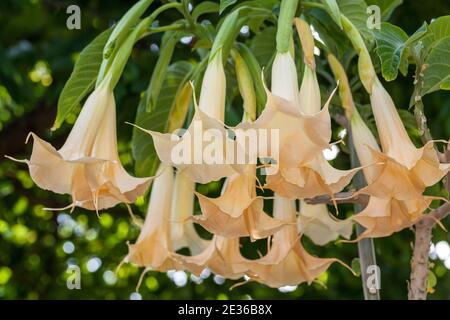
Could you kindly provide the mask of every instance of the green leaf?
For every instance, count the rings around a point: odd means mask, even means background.
[[[382,22],[380,30],[375,30],[374,34],[376,39],[377,47],[376,51],[381,61],[382,74],[386,81],[393,81],[397,76],[399,67],[402,61],[405,62],[402,58],[408,36],[401,28],[386,22]]]
[[[351,262],[351,269],[355,272],[356,276],[360,276],[361,275],[361,271],[360,260],[359,258],[354,258]]]
[[[425,69],[423,72],[423,84],[420,93],[421,96],[439,90],[450,90],[450,62],[449,58],[450,54],[450,36],[437,41],[437,43],[431,50],[425,61]]]
[[[437,278],[433,271],[429,270],[428,272],[427,279],[427,289],[434,288],[437,284]]]
[[[319,32],[321,38],[324,42],[327,48],[337,57],[342,60],[346,52],[351,49],[351,45],[348,38],[342,30],[340,30],[336,23],[333,23],[333,21],[329,14],[322,10],[317,9],[313,9],[308,11],[308,16],[317,32]]]
[[[113,29],[107,29],[98,36],[88,45],[82,50],[76,62],[73,70],[59,97],[56,118],[52,130],[58,129],[66,118],[82,100],[94,87],[103,57],[103,49]]]
[[[384,21],[390,20],[389,19],[395,9],[403,3],[403,0],[366,0],[366,2],[368,6],[372,5],[376,5],[380,7],[381,15],[381,20]]]
[[[405,44],[405,53],[402,57],[402,60],[405,60],[405,62],[402,61],[400,65],[400,70],[405,76],[407,73],[407,69],[408,68],[402,69],[402,65],[407,67],[408,61],[408,57],[412,55],[414,59],[415,62],[420,61],[420,58],[419,58],[423,44],[420,44],[419,49],[419,51],[416,51],[416,47],[419,40],[421,40],[426,36],[429,31],[428,30],[428,25],[425,21],[421,26],[414,34],[409,37]]]
[[[150,82],[147,97],[146,107],[149,112],[154,109],[158,101],[158,97],[160,93],[163,83],[167,69],[172,58],[176,43],[178,42],[181,37],[181,33],[177,32],[166,32],[163,37],[161,49],[159,57],[157,62],[154,68]]]
[[[204,1],[195,7],[192,13],[192,18],[196,23],[198,19],[201,15],[209,13],[214,13],[219,12],[220,9],[219,4],[216,3],[211,1]]]
[[[241,2],[235,6],[234,10],[241,9],[241,16],[246,16],[246,23],[249,27],[251,31],[255,33],[259,33],[263,26],[265,21],[269,20],[276,25],[277,19],[276,15],[273,12],[273,8],[278,4],[278,0],[251,0]]]
[[[443,16],[438,18],[429,24],[427,33],[422,40],[422,42],[424,49],[424,55],[426,56],[430,51],[436,45],[438,41],[446,37],[450,36],[450,16],[446,15],[448,16]]]
[[[263,67],[267,67],[276,49],[276,44],[275,40],[276,36],[276,27],[268,27],[263,29],[260,33],[255,35],[251,41],[250,48],[254,54],[259,63]]]
[[[220,0],[220,7],[219,14],[222,14],[225,9],[230,6],[236,3],[238,1],[236,0]]]
[[[434,40],[437,41],[443,38],[450,36],[450,16],[448,15],[446,16],[442,16],[437,18],[437,19],[430,23],[429,28],[429,29],[433,34]]]
[[[365,40],[372,40],[373,36],[372,31],[368,29],[367,24],[368,15],[367,12],[367,3],[363,0],[337,0],[341,13],[347,17],[355,26],[359,31]]]
[[[327,11],[335,22],[339,27],[341,29],[343,29],[341,22],[341,15],[339,7],[336,1],[337,0],[322,0],[322,1],[324,4]]]
[[[185,61],[178,61],[168,67],[163,84],[162,88],[159,95],[157,107],[151,112],[146,112],[146,93],[142,97],[137,110],[135,123],[139,126],[148,129],[160,132],[166,132],[169,120],[169,115],[176,101],[177,94],[181,91],[184,85],[187,81],[186,77],[192,69],[192,65]],[[134,127],[132,139],[132,153],[135,160],[135,171],[138,176],[150,176],[155,173],[159,163],[153,144],[152,138],[146,133]]]

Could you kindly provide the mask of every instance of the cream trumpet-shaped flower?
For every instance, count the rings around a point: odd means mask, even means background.
[[[362,211],[350,218],[367,228],[355,241],[368,237],[385,237],[413,225],[420,219],[427,216],[423,213],[429,206],[434,197],[421,195],[424,191],[423,184],[413,172],[386,155],[382,154],[373,134],[364,122],[355,108],[352,112],[351,126],[353,141],[360,163],[366,166],[363,170],[368,186],[357,192],[371,195],[368,204]]]
[[[347,77],[343,68],[339,62],[333,55],[329,55],[328,59],[333,72],[340,83],[340,95],[346,114],[350,121],[353,142],[359,161],[363,166],[363,171],[368,187],[362,189],[356,193],[365,193],[370,195],[368,205],[360,212],[350,218],[367,228],[355,241],[368,237],[383,237],[411,226],[426,215],[422,214],[431,203],[433,197],[423,196],[423,184],[414,172],[387,155],[383,154],[374,136],[361,117],[355,107]]]
[[[196,231],[194,227],[193,222],[189,220],[192,217],[194,209],[194,201],[195,183],[190,180],[184,173],[179,171],[176,174],[172,199],[171,210],[171,235],[173,243],[173,252],[185,247],[189,248],[192,255],[200,254],[208,245],[208,241],[201,238]]]
[[[398,200],[394,198],[386,198],[370,197],[367,205],[365,209],[351,218],[367,229],[351,242],[355,242],[368,237],[373,238],[389,236],[394,233],[410,227],[426,216],[424,212],[429,206],[433,197],[422,196],[417,198],[409,200]]]
[[[195,113],[188,129],[181,133],[181,137],[174,133],[165,134],[140,128],[152,136],[158,157],[163,163],[176,167],[192,180],[199,183],[206,183],[230,176],[237,172],[239,166],[234,163],[234,155],[237,149],[237,144],[229,137],[229,133],[223,122],[225,105],[226,82],[222,59],[222,49],[219,49],[209,64],[205,73],[202,84],[199,105],[194,101]]]
[[[371,99],[383,150],[381,151],[375,139],[356,110],[352,111],[351,127],[356,151],[362,165],[367,167],[363,170],[368,183],[367,187],[361,189],[356,193],[363,193],[380,198],[394,198],[398,200],[411,200],[421,198],[425,188],[436,183],[449,171],[450,165],[440,163],[432,142],[419,149],[414,146],[409,138],[391,99],[389,95],[381,85],[378,79],[375,79]],[[393,140],[396,135],[398,140]]]
[[[331,138],[331,122],[328,107],[332,94],[322,110],[320,103],[320,92],[315,72],[306,64],[302,87],[299,94],[284,92],[278,93],[286,97],[297,98],[300,104],[285,101],[268,93],[268,101],[267,106],[262,115],[255,123],[261,127],[279,128],[280,132],[280,158],[279,169],[276,174],[267,176],[266,186],[281,196],[292,199],[313,197],[320,194],[327,194],[331,195],[342,190],[351,180],[353,176],[359,169],[341,170],[333,168],[324,157],[322,151],[330,146],[329,142]],[[272,74],[281,75],[282,70],[272,70]],[[272,82],[280,83],[283,79],[273,79]],[[296,66],[292,62],[293,74]],[[288,76],[288,80],[295,77]],[[284,87],[291,88],[290,84]]]
[[[92,210],[97,210],[112,207],[119,203],[132,203],[148,189],[151,178],[136,178],[129,175],[122,166],[118,157],[116,130],[116,108],[113,93],[110,86],[110,79],[108,75],[97,88],[88,97],[64,145],[58,151],[51,145],[34,134],[30,133],[34,140],[32,153],[29,160],[22,160],[28,164],[31,177],[39,187],[61,194],[71,194],[73,201],[72,208],[78,206]]]
[[[415,177],[416,183],[423,186],[423,188],[434,184],[441,180],[450,170],[450,164],[441,164],[437,154],[433,147],[433,142],[431,141],[421,148],[416,148],[409,137],[396,109],[393,100],[377,78],[375,78],[373,84],[370,98],[373,112],[378,130],[382,148],[385,155],[404,167]]]
[[[239,238],[226,238],[218,235],[214,235],[207,248],[199,254],[194,256],[186,256],[176,255],[180,263],[191,272],[198,276],[204,268],[208,268],[214,273],[229,279],[237,279],[242,277],[247,274],[251,273],[251,269],[252,261],[243,257],[240,252],[240,247]]]
[[[309,238],[317,245],[324,245],[335,240],[340,236],[344,237],[345,239],[349,239],[352,233],[353,222],[349,219],[345,220],[340,220],[333,217],[329,212],[326,204],[315,204],[311,205],[304,202],[305,201],[300,201],[300,208],[297,220],[298,232],[305,235]]]
[[[170,220],[172,196],[173,194],[174,180],[173,169],[170,167],[159,166],[158,175],[154,180],[149,201],[147,213],[144,224],[138,238],[134,244],[129,244],[129,252],[123,261],[132,263],[147,269],[145,270],[167,271],[173,269],[181,269],[183,268],[174,257],[174,248],[171,233],[171,224]]]
[[[286,226],[273,235],[272,243],[265,256],[253,262],[251,270],[253,274],[247,274],[251,279],[272,287],[276,288],[288,285],[297,285],[304,282],[311,283],[326,270],[334,262],[338,262],[349,268],[339,260],[334,258],[319,258],[309,255],[301,244],[296,225]],[[273,209],[275,218],[289,222],[295,222],[296,216],[295,201],[277,196],[275,196]]]
[[[214,234],[228,238],[244,237],[249,236],[253,242],[256,239],[266,238],[284,226],[285,222],[274,219],[266,214],[263,209],[263,198],[256,196],[256,165],[248,165],[242,174],[236,174],[230,177],[224,185],[222,195],[217,198],[209,198],[201,194],[197,194],[202,212],[202,215],[190,217],[209,231]]]
[[[329,100],[326,104],[323,109],[313,115],[306,115],[301,112],[299,105],[298,90],[296,68],[291,53],[277,53],[275,59],[272,69],[272,93],[266,87],[267,102],[264,110],[257,120],[247,126],[254,129],[279,130],[279,168],[286,168],[295,167],[300,163],[304,163],[310,160],[317,154],[329,146],[329,141],[331,138],[331,126],[328,108]],[[258,156],[263,157],[268,155],[259,153]],[[266,150],[272,150],[273,148],[269,145]],[[242,124],[243,128],[247,125]],[[260,152],[265,150],[257,150]]]

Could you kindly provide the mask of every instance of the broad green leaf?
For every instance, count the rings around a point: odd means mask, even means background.
[[[425,61],[425,69],[423,72],[423,84],[420,93],[421,96],[439,90],[450,90],[450,58],[449,60],[450,52],[450,36],[438,41],[431,50]]]
[[[161,90],[166,72],[169,64],[172,58],[176,43],[178,42],[181,37],[181,33],[177,32],[166,32],[163,37],[161,49],[159,57],[153,71],[147,96],[147,101],[146,103],[147,111],[151,112],[155,107],[157,103],[159,94]]]
[[[220,10],[219,4],[211,1],[204,1],[197,5],[194,9],[192,13],[192,17],[194,21],[197,21],[200,16],[204,14],[210,13],[214,13],[219,12],[219,8]]]
[[[408,36],[401,28],[386,22],[382,22],[380,30],[375,30],[374,34],[376,39],[377,47],[376,51],[381,61],[382,74],[386,81],[393,81],[397,76],[399,67],[402,61],[405,62],[405,59],[402,60],[402,55],[403,57],[406,41],[408,40]]]
[[[94,87],[103,57],[103,49],[113,29],[107,29],[98,36],[88,45],[82,50],[76,62],[73,70],[59,97],[56,118],[52,130],[58,129],[66,118],[82,100]]]
[[[372,40],[373,36],[372,31],[368,29],[367,25],[367,21],[369,17],[367,10],[367,3],[363,0],[337,0],[341,13],[347,17],[356,27],[362,35],[364,39],[368,40]]]
[[[246,23],[249,27],[251,31],[255,33],[259,33],[265,21],[270,20],[275,24],[277,19],[273,12],[273,8],[278,4],[278,0],[252,0],[248,1],[242,1],[237,4],[234,9],[242,8],[241,15],[247,17]]]
[[[430,23],[429,28],[429,29],[433,34],[434,40],[437,41],[443,38],[450,36],[450,15],[446,15],[448,16],[442,16],[437,18],[437,19]]]
[[[331,52],[341,60],[344,57],[345,53],[351,49],[351,45],[348,38],[345,34],[333,21],[329,14],[328,14],[322,10],[314,9],[307,12],[311,22],[315,29],[320,35],[326,46]]]
[[[446,37],[450,36],[450,16],[446,15],[448,16],[443,16],[438,18],[432,22],[428,26],[428,30],[427,34],[423,37],[422,42],[424,49],[424,55],[426,56],[432,49],[436,45],[438,41]]]
[[[426,22],[424,22],[422,26],[412,35],[405,42],[403,54],[401,55],[401,59],[399,67],[400,72],[405,76],[407,75],[408,71],[409,62],[408,59],[412,54],[414,58],[415,54],[414,46],[415,48],[416,43],[420,40],[427,34],[428,30],[428,26]],[[417,61],[420,59],[415,58],[413,60]]]
[[[236,0],[220,0],[220,9],[219,13],[222,14],[224,10],[230,6],[236,3],[238,1]]]
[[[275,40],[276,36],[276,27],[267,27],[258,34],[254,36],[254,37],[251,41],[250,49],[254,54],[259,63],[262,67],[266,67],[269,63],[276,49],[276,44]]]
[[[389,19],[395,9],[403,3],[403,0],[366,0],[366,2],[368,6],[372,5],[376,5],[380,8],[381,14],[381,20],[384,21],[390,20]]]
[[[176,97],[181,91],[184,85],[187,81],[186,77],[190,72],[192,68],[191,64],[185,61],[178,61],[168,67],[163,84],[162,88],[160,92],[156,108],[151,112],[146,112],[146,93],[142,97],[137,110],[135,123],[139,126],[148,129],[160,132],[166,132],[169,120],[169,115],[176,101]],[[135,171],[138,176],[150,176],[154,174],[159,164],[159,160],[156,154],[151,136],[134,127],[132,139],[132,151],[135,162]]]
[[[336,1],[337,0],[322,0],[322,1],[324,4],[327,11],[335,22],[340,28],[341,29],[343,28],[341,22],[341,15],[339,7]]]

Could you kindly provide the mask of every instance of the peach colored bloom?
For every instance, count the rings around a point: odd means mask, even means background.
[[[119,203],[132,203],[145,192],[150,183],[151,178],[136,178],[129,175],[122,166],[118,154],[116,132],[116,108],[113,94],[110,88],[108,76],[91,94],[86,101],[64,145],[58,151],[51,145],[34,134],[30,133],[34,140],[32,155],[29,160],[24,160],[28,165],[32,179],[39,187],[61,194],[71,194],[73,201],[72,208],[78,206],[92,210],[98,210],[112,207]]]

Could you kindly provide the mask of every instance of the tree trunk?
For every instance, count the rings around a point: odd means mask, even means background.
[[[410,281],[408,289],[408,296],[409,300],[426,300],[427,296],[428,261],[429,249],[432,236],[432,228],[434,224],[431,220],[422,220],[415,225],[415,242],[413,254],[411,261],[411,270]]]

